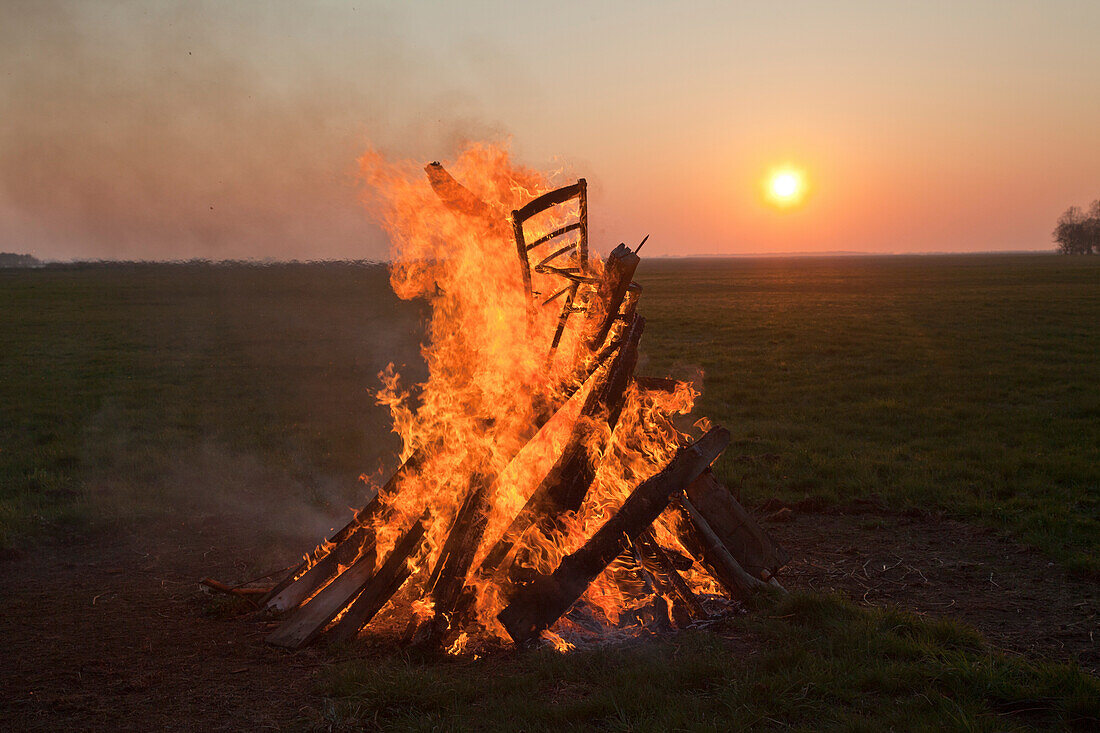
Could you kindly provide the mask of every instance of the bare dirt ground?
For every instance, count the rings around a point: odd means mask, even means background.
[[[243,580],[244,566],[234,559],[254,556],[255,548],[226,545],[225,534],[214,527],[158,527],[153,537],[132,536],[60,547],[52,546],[0,562],[0,597],[4,598],[0,624],[4,661],[0,668],[0,685],[6,692],[0,707],[0,728],[21,730],[275,730],[302,727],[320,702],[311,691],[311,676],[325,657],[314,649],[292,654],[262,644],[263,626],[247,619],[218,617],[209,596],[200,591],[197,580],[206,575]]]
[[[1006,650],[1049,659],[1072,660],[1095,675],[1100,669],[1100,582],[1072,575],[1036,551],[1026,548],[985,528],[935,516],[914,517],[881,513],[872,506],[854,505],[842,513],[791,513],[789,521],[764,523],[769,532],[790,551],[793,560],[781,573],[787,588],[839,592],[864,605],[899,607],[925,615],[955,617],[979,629],[992,643]]]
[[[331,656],[324,649],[290,653],[263,645],[264,625],[248,618],[218,618],[196,581],[207,574],[228,581],[245,580],[258,548],[227,541],[226,527],[183,524],[115,538],[52,546],[0,558],[0,639],[2,643],[0,728],[19,730],[275,730],[319,727],[323,701],[313,688],[313,674]],[[1037,553],[982,529],[946,519],[863,513],[791,513],[789,520],[766,525],[795,558],[783,575],[790,589],[837,590],[864,604],[900,606],[920,613],[962,618],[1007,650],[1048,658],[1075,659],[1094,674],[1100,665],[1097,631],[1100,614],[1100,587],[1093,581],[1072,577]]]

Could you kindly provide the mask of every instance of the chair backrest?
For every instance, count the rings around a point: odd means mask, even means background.
[[[586,181],[582,178],[575,183],[541,195],[512,213],[511,219],[525,286],[529,297],[527,309],[529,324],[534,321],[536,306],[546,306],[560,297],[566,296],[551,347],[551,352],[557,347],[570,313],[584,310],[574,306],[578,290],[582,284],[595,282],[589,274],[587,205]],[[567,203],[574,199],[578,200],[578,220],[564,225],[530,243],[526,241],[524,223],[530,218],[555,206]],[[562,287],[543,299],[544,294],[533,289],[532,272],[556,276],[562,279]],[[576,231],[576,240],[563,246],[553,240]],[[573,263],[563,266],[564,258],[572,254]]]

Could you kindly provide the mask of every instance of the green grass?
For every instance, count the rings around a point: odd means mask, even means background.
[[[1007,531],[1078,571],[1100,573],[1100,264],[1087,259],[1029,255],[973,256],[643,262],[637,277],[645,288],[642,309],[648,320],[643,344],[651,372],[703,370],[706,376],[700,412],[731,428],[735,441],[717,466],[724,478],[749,504],[774,495],[790,501],[813,496],[840,503],[862,497],[879,497],[890,506],[938,509]],[[779,457],[771,460],[735,459],[739,456]]]
[[[645,290],[641,309],[648,319],[641,372],[706,373],[699,412],[731,428],[735,440],[717,470],[745,501],[818,497],[837,503],[873,495],[894,506],[936,509],[1002,529],[1073,568],[1095,575],[1100,565],[1100,261],[1054,255],[644,261],[637,275]],[[192,500],[180,475],[204,465],[211,474],[257,473],[273,494],[316,503],[355,504],[355,476],[378,469],[396,447],[385,412],[372,399],[377,373],[390,359],[418,370],[419,305],[396,300],[380,267],[331,264],[270,266],[139,265],[0,270],[0,345],[0,416],[0,543],[10,545],[37,528],[79,523],[100,515],[126,517]],[[256,482],[223,481],[228,494]]]
[[[349,265],[215,268],[201,265],[125,265],[0,271],[0,361],[0,545],[23,542],[38,529],[84,528],[101,519],[125,519],[191,508],[220,491],[226,500],[233,491],[263,489],[263,503],[283,497],[290,503],[357,505],[356,476],[376,469],[398,447],[385,415],[368,390],[379,385],[375,375],[390,360],[417,365],[418,306],[396,299],[381,268]]]
[[[717,469],[743,499],[818,497],[835,503],[873,495],[895,506],[931,508],[992,525],[1086,573],[1100,567],[1100,262],[1047,256],[648,261],[639,269],[646,325],[642,374],[706,372],[700,412],[730,427],[736,439]],[[384,410],[373,402],[378,373],[391,359],[417,376],[420,305],[397,301],[378,267],[328,264],[275,266],[131,265],[0,271],[0,545],[31,544],[47,533],[229,505],[281,503],[299,525],[306,506],[342,512],[360,499],[354,478],[389,461],[397,445]],[[1098,681],[1073,668],[1002,656],[965,627],[890,611],[860,610],[832,597],[796,595],[784,600],[764,599],[754,614],[728,623],[722,634],[684,633],[671,639],[559,656],[550,650],[477,660],[412,663],[397,657],[345,663],[328,669],[319,685],[331,701],[315,722],[321,725],[393,729],[553,729],[667,730],[754,727],[999,730],[1100,725]],[[211,614],[233,614],[236,609],[214,605]]]
[[[1048,730],[1055,727],[1090,729],[1100,724],[1100,682],[1070,666],[1031,662],[992,651],[975,632],[948,621],[928,621],[897,611],[863,610],[828,595],[796,595],[760,600],[751,615],[727,622],[722,634],[682,633],[668,640],[559,654],[548,649],[501,658],[413,663],[400,657],[359,659],[327,668],[318,689],[329,698],[323,721],[333,729],[419,730],[602,730],[645,731],[791,728],[805,730]]]

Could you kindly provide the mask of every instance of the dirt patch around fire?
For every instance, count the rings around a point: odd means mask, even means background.
[[[305,726],[317,704],[310,690],[310,678],[327,658],[319,649],[290,655],[262,643],[262,626],[233,612],[234,600],[202,593],[196,581],[205,575],[230,578],[246,575],[255,548],[225,544],[225,533],[212,526],[179,525],[114,539],[100,538],[63,546],[49,545],[0,563],[0,597],[5,598],[0,627],[5,662],[0,667],[0,685],[5,691],[1,719],[13,730],[95,729],[100,730],[271,730]]]
[[[784,521],[764,522],[764,526],[791,554],[793,559],[782,572],[784,584],[792,590],[836,591],[863,605],[903,608],[927,616],[956,618],[979,629],[995,646],[1044,659],[1072,660],[1095,675],[1100,667],[1100,583],[1069,572],[1040,553],[1007,539],[990,529],[934,515],[909,516],[883,513],[867,502],[829,514],[775,510]]]
[[[233,613],[219,600],[201,592],[196,582],[207,574],[230,582],[248,579],[261,550],[245,541],[226,541],[234,532],[210,523],[180,523],[115,537],[46,546],[0,558],[0,595],[4,600],[0,631],[4,646],[0,683],[6,691],[1,718],[12,730],[109,729],[217,730],[323,728],[325,703],[314,683],[318,671],[338,656],[323,648],[290,653],[263,644],[264,624]],[[910,517],[876,513],[806,513],[795,510],[785,522],[766,523],[769,530],[795,556],[783,577],[791,590],[838,591],[861,604],[901,607],[927,616],[957,618],[980,629],[997,647],[1042,659],[1074,660],[1095,675],[1100,662],[1095,636],[1100,609],[1097,583],[1070,575],[1039,554],[980,528],[940,517]]]

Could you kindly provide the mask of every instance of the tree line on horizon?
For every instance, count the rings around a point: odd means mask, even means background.
[[[0,268],[35,267],[42,265],[41,261],[31,255],[27,254],[4,252],[0,252]]]
[[[1059,217],[1053,236],[1060,252],[1064,254],[1100,254],[1100,198],[1091,203],[1087,212],[1078,206],[1071,206]]]

